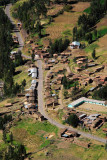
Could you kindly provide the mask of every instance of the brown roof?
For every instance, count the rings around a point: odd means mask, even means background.
[[[107,132],[107,128],[103,128],[103,131],[106,132]]]
[[[105,101],[105,105],[107,105],[107,101]]]
[[[59,85],[55,85],[54,88],[54,90],[58,90],[62,87]]]
[[[34,101],[35,99],[35,97],[29,97],[29,101],[30,100]]]
[[[53,98],[49,98],[51,99],[46,100],[46,104],[49,105],[50,105],[54,103],[58,103],[59,102],[55,99]]]
[[[12,103],[9,103],[5,104],[5,107],[9,107],[12,106]]]

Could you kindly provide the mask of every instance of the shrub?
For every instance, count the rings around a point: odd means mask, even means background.
[[[77,127],[79,122],[79,120],[76,114],[71,114],[66,121],[66,123],[69,123],[67,124],[74,126],[72,127]]]

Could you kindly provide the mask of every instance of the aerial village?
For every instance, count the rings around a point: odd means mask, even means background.
[[[30,88],[25,89],[24,93],[20,93],[16,96],[20,97],[24,97],[23,103],[21,103],[22,107],[22,114],[26,114],[36,120],[43,121],[47,119],[39,112],[38,99],[38,85],[39,81],[38,79],[39,75],[39,71],[37,65],[35,65],[40,58],[43,62],[44,80],[43,78],[44,90],[43,88],[44,105],[45,111],[50,114],[56,113],[57,115],[59,109],[63,109],[63,115],[60,122],[66,121],[70,114],[76,114],[79,119],[79,127],[87,129],[90,131],[97,130],[107,121],[107,117],[105,113],[101,113],[100,112],[104,109],[105,112],[107,111],[107,101],[101,101],[93,100],[91,96],[92,96],[93,91],[107,84],[107,76],[104,75],[107,71],[107,66],[97,64],[92,58],[88,59],[88,57],[84,55],[83,51],[79,42],[75,41],[70,44],[68,48],[59,55],[56,54],[55,53],[51,59],[48,50],[50,47],[49,45],[45,45],[42,50],[38,44],[34,45],[32,41],[27,41],[26,43],[31,45],[32,51],[35,55],[35,63],[30,60],[26,62],[27,70],[28,77],[31,77],[31,84]],[[61,136],[69,139],[79,145],[85,145],[86,148],[90,146],[88,143],[81,144],[77,139],[75,140],[70,137],[77,137],[79,136],[78,132],[72,131],[65,129],[61,131]],[[78,81],[77,85],[74,85],[64,91],[63,80],[65,76],[73,84]],[[19,53],[15,52],[11,52],[11,58],[14,59],[15,55]],[[69,65],[72,58],[74,65],[72,66]],[[2,88],[3,84],[0,82],[1,95],[2,93]],[[7,104],[4,106],[8,107],[12,106],[12,104]],[[87,92],[83,93],[84,88],[87,88]],[[103,128],[104,133],[106,133],[107,129]],[[17,37],[14,37],[16,42]],[[99,107],[98,112],[97,110],[97,106]]]
[[[90,134],[94,137],[93,134],[98,135],[97,133],[100,129],[101,135],[103,132],[104,144],[107,137],[107,127],[103,128],[107,122],[107,101],[97,100],[93,98],[93,93],[107,85],[107,64],[100,63],[91,56],[87,56],[86,52],[84,50],[84,44],[77,41],[71,40],[68,47],[63,52],[56,54],[50,55],[49,51],[50,47],[50,39],[46,39],[46,42],[42,45],[32,39],[26,38],[25,43],[22,49],[31,48],[30,52],[29,50],[30,55],[24,56],[22,51],[21,55],[24,62],[24,72],[26,75],[25,79],[28,79],[28,83],[25,88],[22,88],[22,91],[16,95],[15,100],[14,98],[10,101],[6,101],[0,109],[0,116],[11,113],[16,116],[11,123],[7,126],[8,130],[10,129],[12,125],[16,125],[19,121],[23,119],[23,115],[27,119],[31,118],[33,122],[43,122],[48,121],[52,124],[60,128],[58,135],[63,142],[73,143],[86,149],[91,147],[91,143],[85,139],[81,141],[80,138],[87,137],[83,134],[88,132]],[[78,119],[78,124],[76,128],[71,126],[67,121],[72,114],[76,115]],[[12,50],[10,53],[10,57],[13,62],[17,55],[18,57],[20,49],[18,50]],[[20,45],[19,37],[16,34],[12,35],[13,41],[16,46]],[[4,86],[4,82],[0,80],[0,97],[3,97],[4,92],[3,90]],[[16,27],[19,32],[22,32],[23,27],[22,23],[18,20]],[[50,139],[55,135],[53,134],[51,135],[45,136],[46,139]],[[21,72],[19,66],[17,72]],[[43,77],[42,78],[41,69],[43,73]],[[43,103],[39,104],[43,99]],[[31,57],[32,54],[35,57]],[[39,63],[41,64],[39,67]]]

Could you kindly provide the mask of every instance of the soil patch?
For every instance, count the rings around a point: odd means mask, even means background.
[[[92,104],[88,103],[84,103],[77,108],[81,109],[88,110],[99,112],[107,112],[107,107],[100,105]]]
[[[98,28],[103,26],[107,26],[107,15],[102,19],[101,20],[96,26],[98,27]]]
[[[83,12],[86,8],[90,7],[90,3],[88,2],[79,2],[76,4],[71,5],[73,6],[73,7],[72,11],[81,12]]]

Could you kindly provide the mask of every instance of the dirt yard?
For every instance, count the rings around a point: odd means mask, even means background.
[[[79,2],[76,4],[71,5],[73,6],[73,7],[72,11],[81,12],[83,12],[86,8],[90,7],[90,3],[88,2]]]
[[[92,104],[88,103],[84,103],[77,108],[81,109],[91,111],[103,112],[107,112],[107,107],[100,105]]]

